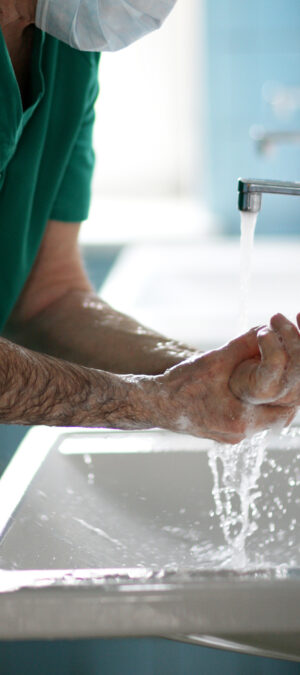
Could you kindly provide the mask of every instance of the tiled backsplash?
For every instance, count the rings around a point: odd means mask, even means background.
[[[298,0],[253,0],[247,3],[236,0],[205,0],[206,42],[206,78],[207,96],[206,119],[208,132],[207,153],[208,165],[206,191],[211,209],[223,218],[225,230],[229,233],[237,233],[239,229],[239,219],[236,207],[236,180],[238,176],[300,181],[300,144],[279,144],[271,154],[260,154],[249,132],[252,126],[262,127],[266,131],[300,131],[300,4]],[[257,233],[300,234],[300,199],[273,196],[263,199],[263,206]],[[279,91],[283,84],[287,97],[292,89],[299,87],[298,108],[292,105],[282,106],[273,106],[267,89],[276,89],[271,83],[277,83]]]

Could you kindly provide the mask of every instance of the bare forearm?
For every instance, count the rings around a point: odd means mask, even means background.
[[[196,351],[156,333],[142,326],[133,319],[114,310],[91,292],[71,291],[26,322],[18,323],[11,322],[6,326],[5,336],[29,348],[61,358],[71,362],[116,373],[158,374],[184,360]]]
[[[68,363],[52,357],[42,355],[23,348],[0,337],[0,423],[37,424],[72,426],[86,426],[131,429],[148,428],[156,424],[151,412],[156,407],[151,404],[151,394],[153,386],[152,378],[133,376],[116,375]]]
[[[119,375],[85,367],[33,352],[0,338],[0,423],[36,424],[117,428],[132,430],[156,427],[187,433],[228,443],[238,443],[247,433],[271,427],[274,422],[285,424],[290,422],[294,414],[294,409],[269,405],[245,405],[232,395],[228,386],[229,377],[235,366],[248,356],[252,356],[251,341],[253,336],[246,334],[228,344],[223,348],[199,356],[195,356],[157,376],[133,375]]]

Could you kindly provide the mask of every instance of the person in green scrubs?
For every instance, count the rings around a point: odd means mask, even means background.
[[[77,244],[80,222],[87,217],[94,158],[92,147],[94,104],[98,91],[99,53],[78,51],[34,26],[36,0],[0,0],[0,327],[0,423],[116,426],[134,429],[149,426],[161,426],[227,441],[239,440],[245,433],[245,406],[232,395],[228,386],[230,375],[241,361],[247,360],[247,367],[256,365],[250,360],[257,357],[257,338],[255,330],[216,352],[204,355],[148,330],[109,307],[96,296],[84,272]],[[172,643],[152,646],[149,642],[136,649],[136,643],[92,643],[53,643],[1,644],[1,671],[31,673],[35,663],[43,673],[61,672],[84,663],[84,672],[127,672],[129,662],[135,664],[135,672],[144,672],[146,664],[169,668],[183,672],[202,672],[208,654],[194,648]],[[286,419],[294,409],[271,406],[246,406],[257,428],[263,427],[279,417]],[[213,652],[211,670],[228,665],[228,672],[240,672],[240,656],[236,669],[229,654],[221,655],[222,663],[216,666]],[[282,350],[276,346],[272,354],[282,356]],[[267,353],[265,363],[271,360]]]
[[[38,29],[35,24],[36,0],[0,0],[0,326],[0,421],[4,423],[89,426],[134,429],[158,427],[233,443],[240,441],[251,427],[252,433],[280,421],[283,425],[292,418],[300,401],[300,386],[294,375],[300,340],[298,329],[280,315],[273,318],[271,328],[258,332],[255,328],[217,351],[202,354],[196,350],[153,332],[108,306],[96,295],[84,271],[77,244],[80,222],[87,217],[94,158],[92,139],[94,104],[98,91],[99,53],[79,50]],[[230,387],[230,377],[243,361],[241,376],[234,379],[240,398],[234,395]],[[241,400],[246,391],[249,400]]]

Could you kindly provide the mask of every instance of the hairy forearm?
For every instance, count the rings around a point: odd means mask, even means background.
[[[39,424],[66,426],[85,426],[130,429],[148,428],[155,425],[156,412],[152,400],[154,385],[153,378],[149,377],[117,375],[68,363],[58,359],[33,352],[0,338],[0,423]]]
[[[101,427],[132,430],[156,427],[187,433],[228,443],[237,443],[248,434],[271,426],[275,423],[289,424],[296,410],[280,406],[264,405],[246,406],[231,394],[228,384],[229,378],[236,365],[254,353],[251,347],[253,335],[246,334],[228,344],[223,348],[199,356],[195,356],[157,376],[114,374],[74,364],[35,352],[0,338],[0,423],[37,424],[68,426]],[[257,348],[255,340],[254,355]]]
[[[100,299],[93,292],[73,290],[27,321],[18,322],[11,320],[7,325],[4,332],[5,336],[26,347],[75,363],[116,373],[151,374],[159,374],[187,358],[196,351],[147,329],[131,318],[116,311]]]

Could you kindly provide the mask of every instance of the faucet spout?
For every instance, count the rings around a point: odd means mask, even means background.
[[[261,208],[262,194],[265,193],[293,195],[300,196],[300,182],[291,182],[255,179],[246,179],[238,178],[238,209],[242,211],[249,211],[254,213],[260,211]]]

